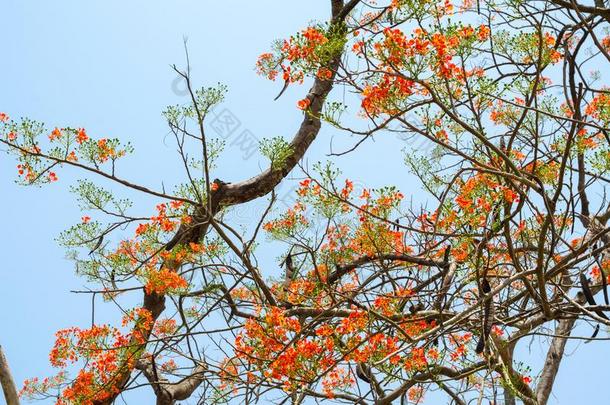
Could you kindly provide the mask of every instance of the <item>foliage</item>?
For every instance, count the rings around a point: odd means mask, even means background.
[[[50,359],[59,374],[47,380],[28,380],[22,394],[31,397],[56,396],[58,404],[110,404],[121,392],[149,385],[162,405],[197,396],[202,403],[326,400],[347,403],[422,402],[431,395],[443,395],[456,403],[496,401],[499,388],[508,401],[545,405],[564,356],[564,345],[588,324],[608,326],[606,287],[610,273],[609,205],[605,197],[610,160],[610,99],[604,75],[583,73],[610,63],[606,10],[557,1],[464,1],[399,0],[372,2],[332,0],[333,14],[327,23],[313,23],[261,55],[255,66],[259,75],[271,80],[282,78],[287,86],[312,82],[310,90],[296,106],[306,112],[290,143],[280,136],[260,142],[260,153],[270,160],[270,168],[234,184],[212,178],[226,157],[222,142],[206,133],[208,113],[224,100],[225,86],[193,90],[189,71],[179,72],[186,81],[191,101],[167,108],[164,113],[186,173],[173,194],[134,184],[117,175],[119,160],[132,152],[131,146],[109,138],[93,138],[85,129],[53,128],[28,119],[14,121],[0,112],[0,140],[17,160],[18,181],[29,186],[58,181],[56,170],[68,165],[113,182],[111,190],[88,179],[72,187],[85,216],[58,237],[92,292],[101,294],[126,314],[122,326],[103,325],[59,331]],[[325,121],[357,141],[347,152],[366,147],[370,137],[389,144],[394,133],[405,141],[405,173],[387,173],[387,184],[377,188],[363,186],[343,174],[333,157],[309,170],[298,166]],[[237,230],[228,214],[265,195],[269,208],[251,218],[251,225]],[[518,347],[537,335],[548,348],[548,361],[541,367],[519,357]],[[289,208],[280,205],[274,190],[296,172],[301,177]],[[120,185],[159,200],[156,206],[143,209],[118,196]],[[342,85],[359,98],[332,102],[328,93]],[[401,191],[393,184],[410,172],[421,187]],[[141,308],[122,308],[120,297],[143,297]],[[603,291],[606,306],[597,305],[596,296]],[[274,252],[278,262],[274,264],[265,251]],[[387,158],[372,155],[368,164]]]

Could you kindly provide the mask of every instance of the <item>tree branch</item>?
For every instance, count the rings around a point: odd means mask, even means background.
[[[555,379],[559,370],[559,367],[564,355],[565,346],[575,324],[577,317],[559,320],[555,329],[555,333],[548,350],[542,373],[541,373],[535,394],[539,405],[545,405],[551,393]],[[584,294],[579,293],[576,298],[577,302],[584,304],[585,299]]]
[[[19,405],[19,399],[16,387],[6,358],[3,351],[2,346],[0,346],[0,383],[2,387],[6,401],[7,405]]]
[[[204,363],[199,364],[192,370],[191,374],[180,381],[176,383],[172,383],[166,380],[161,380],[155,377],[155,374],[151,359],[140,359],[135,367],[142,372],[152,386],[157,398],[157,405],[174,405],[176,401],[188,399],[204,380],[204,375],[207,371],[207,367]]]

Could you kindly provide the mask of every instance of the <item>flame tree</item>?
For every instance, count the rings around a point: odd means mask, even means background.
[[[78,169],[87,177],[72,188],[86,215],[59,237],[93,293],[102,295],[123,315],[123,323],[59,330],[49,358],[58,375],[26,381],[20,395],[35,398],[55,397],[58,404],[110,404],[125,390],[153,390],[159,405],[171,404],[191,398],[202,403],[305,403],[322,400],[339,403],[383,404],[425,401],[426,395],[442,395],[448,403],[465,404],[474,401],[546,404],[569,339],[595,340],[601,327],[608,327],[609,229],[610,207],[604,195],[610,166],[610,97],[603,73],[610,60],[609,8],[568,1],[478,0],[396,0],[388,1],[330,0],[330,16],[299,30],[261,55],[255,66],[261,76],[285,86],[311,86],[295,107],[303,110],[302,122],[289,141],[279,138],[261,142],[261,152],[271,160],[268,169],[232,184],[213,178],[216,165],[222,164],[222,146],[206,132],[209,113],[224,99],[224,87],[196,88],[187,69],[179,72],[191,96],[186,104],[168,107],[164,114],[185,168],[182,184],[170,193],[130,182],[120,163],[133,149],[118,139],[97,138],[82,128],[50,127],[28,119],[15,121],[0,113],[0,141],[16,159],[19,182],[29,186],[58,181],[65,166]],[[354,144],[342,155],[367,146],[367,140],[376,135],[428,140],[433,148],[406,150],[405,163],[424,190],[425,206],[406,204],[390,173],[385,188],[354,190],[354,184],[329,162],[311,171],[298,165],[325,126],[335,126]],[[250,230],[237,230],[227,219],[232,208],[262,197],[269,203]],[[546,362],[534,370],[514,349],[534,335],[546,345]],[[292,208],[279,211],[274,189],[291,173],[302,177]],[[145,215],[134,215],[129,201],[116,197],[124,187],[159,200]],[[283,247],[275,266],[257,256],[257,246],[271,242]],[[332,101],[332,89],[340,85],[356,95],[351,102]],[[130,309],[118,304],[125,295],[142,301]],[[110,190],[96,185],[96,177],[111,181]]]

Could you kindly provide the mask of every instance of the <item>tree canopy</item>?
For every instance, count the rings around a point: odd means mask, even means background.
[[[569,339],[593,341],[610,325],[607,285],[610,280],[610,204],[605,197],[610,168],[610,94],[606,72],[610,64],[610,10],[603,1],[591,5],[561,0],[443,0],[329,0],[329,14],[274,43],[254,64],[258,74],[282,87],[277,103],[288,86],[300,86],[302,119],[295,133],[261,141],[258,151],[270,161],[267,169],[234,182],[217,178],[215,170],[235,158],[224,152],[222,139],[209,133],[211,112],[222,104],[227,88],[196,86],[189,65],[174,68],[187,87],[188,102],[168,107],[163,113],[185,172],[173,191],[133,183],[121,168],[123,159],[140,159],[129,142],[97,137],[85,128],[59,127],[0,113],[0,140],[17,162],[17,181],[31,187],[61,181],[63,169],[78,169],[84,178],[70,187],[83,211],[82,218],[58,237],[90,289],[81,293],[99,295],[123,317],[122,324],[96,324],[59,330],[49,359],[57,375],[26,380],[20,395],[30,398],[55,398],[59,405],[99,405],[112,403],[123,391],[151,389],[160,405],[189,400],[199,403],[311,403],[316,401],[365,404],[424,403],[428,395],[438,395],[448,403],[547,404]],[[354,187],[357,179],[346,178],[334,159],[396,134],[406,140],[427,140],[431,148],[406,147],[404,171],[414,175],[423,204],[416,204],[394,185],[403,173],[388,173],[385,188]],[[340,131],[352,146],[311,167],[303,163],[313,142],[330,126]],[[528,358],[518,358],[516,348],[534,337],[544,343],[547,359],[539,370],[528,367]],[[231,209],[264,198],[268,207],[252,219],[252,226],[239,227],[230,221]],[[290,176],[301,179],[291,207],[285,210],[274,191]],[[135,213],[131,201],[120,196],[126,188],[159,201],[145,213]],[[275,245],[276,258],[261,257],[262,245]],[[385,156],[370,155],[371,168]],[[102,188],[97,178],[113,186]]]

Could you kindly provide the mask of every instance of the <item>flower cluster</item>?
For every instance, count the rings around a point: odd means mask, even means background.
[[[154,294],[163,295],[167,293],[171,293],[185,289],[188,285],[187,281],[174,271],[166,268],[163,268],[159,270],[154,269],[149,271],[147,275],[147,283],[145,286],[145,290],[147,294]]]
[[[290,38],[279,43],[275,52],[261,54],[256,64],[257,73],[271,80],[275,80],[281,74],[282,79],[288,83],[302,82],[306,75],[311,75],[323,80],[331,80],[333,73],[328,64],[343,48],[345,41],[344,34],[338,29],[332,26],[328,27],[319,25],[308,27]]]
[[[604,125],[610,122],[610,94],[604,92],[596,95],[587,106],[585,112],[594,119],[601,121]]]
[[[151,313],[142,308],[137,308],[128,312],[123,321],[123,326],[132,326],[132,332],[125,334],[118,329],[109,325],[95,325],[88,329],[74,327],[58,331],[56,335],[56,342],[49,356],[51,365],[62,370],[57,376],[50,379],[46,379],[41,382],[37,379],[26,380],[20,395],[31,397],[48,394],[50,390],[61,389],[57,404],[66,405],[90,405],[108,400],[119,392],[118,382],[120,377],[124,372],[129,372],[135,367],[133,352],[139,350],[138,345],[144,345],[154,324]],[[67,379],[65,370],[68,365],[81,361],[85,365],[65,388],[60,388]]]
[[[372,43],[372,55],[381,62],[379,66],[381,71],[374,80],[367,80],[364,86],[362,106],[364,111],[371,116],[383,114],[393,115],[399,113],[403,104],[412,94],[425,94],[426,90],[421,86],[416,87],[414,77],[423,78],[422,66],[429,65],[434,78],[450,80],[463,84],[468,77],[474,76],[483,77],[483,69],[479,68],[468,70],[455,62],[454,58],[461,50],[471,48],[476,44],[487,40],[490,34],[489,26],[482,25],[476,28],[467,24],[467,26],[450,26],[444,29],[432,32],[428,32],[420,28],[415,29],[412,36],[407,37],[401,29],[388,27],[383,30],[383,38]],[[352,50],[358,55],[365,55],[367,44],[363,41],[357,41]],[[459,94],[461,90],[453,89]]]
[[[384,74],[378,83],[367,85],[364,89],[362,93],[363,98],[362,103],[362,107],[365,112],[372,116],[377,116],[381,114],[393,115],[399,113],[401,109],[401,103],[414,92],[415,83],[411,80],[405,79],[400,76],[388,74]]]
[[[9,151],[15,154],[19,161],[17,168],[21,183],[29,185],[51,183],[58,180],[57,174],[51,169],[57,165],[68,164],[78,162],[91,163],[94,170],[100,170],[99,166],[109,161],[113,162],[125,156],[133,150],[129,144],[122,145],[118,139],[101,138],[96,140],[89,137],[85,129],[61,128],[57,127],[48,132],[41,123],[25,119],[19,122],[9,121],[6,113],[2,113],[4,118],[1,122],[5,127],[6,133],[5,140],[11,144]],[[43,142],[48,142],[48,149],[43,146]]]
[[[297,202],[294,207],[288,210],[281,218],[267,222],[263,225],[263,229],[269,232],[274,233],[290,232],[308,224],[308,222],[304,214],[305,210],[305,205],[301,203]]]

